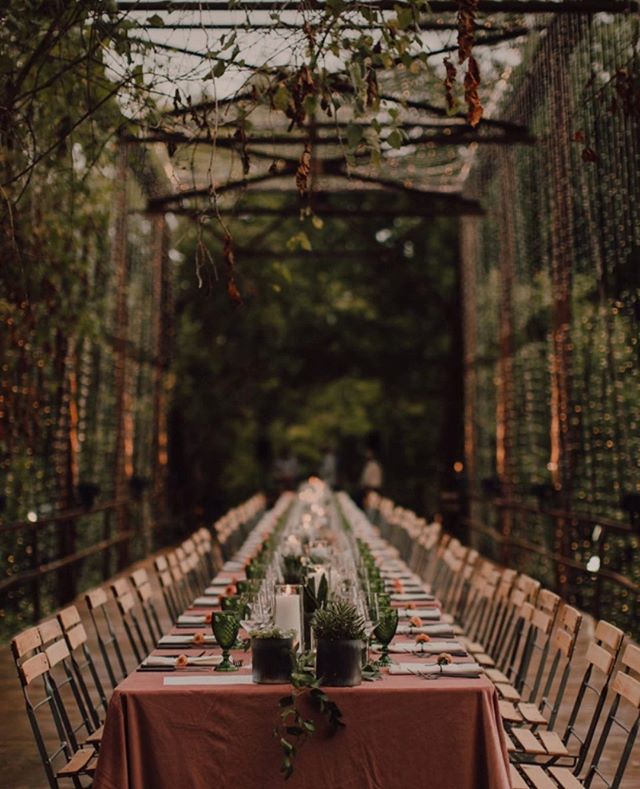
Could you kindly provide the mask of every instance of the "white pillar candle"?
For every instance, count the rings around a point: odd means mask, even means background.
[[[298,650],[302,649],[303,644],[302,613],[301,597],[291,586],[286,586],[276,593],[275,600],[274,623],[277,628],[281,630],[294,630],[296,633],[296,638],[298,645]]]

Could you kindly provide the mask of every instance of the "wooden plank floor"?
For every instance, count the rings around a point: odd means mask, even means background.
[[[38,789],[47,785],[30,728],[26,716],[21,692],[9,648],[4,644],[0,649],[0,785],[9,789]],[[593,633],[593,622],[589,617],[585,617],[579,640],[576,658],[576,668],[573,672],[557,729],[562,731],[577,689],[578,681],[584,669],[584,656],[588,642]],[[640,785],[640,742],[638,742],[622,784],[623,789],[637,789]],[[614,735],[606,755],[606,761],[609,765],[616,764],[623,746],[623,737],[621,732]],[[84,613],[84,604],[79,600],[78,607],[82,614],[88,634],[92,637],[92,630]],[[137,566],[145,566],[152,577],[151,559]],[[93,655],[98,655],[97,647],[91,642]],[[167,616],[163,624],[168,630],[169,622]],[[103,679],[105,688],[109,686],[106,675]],[[601,785],[594,781],[594,789]],[[131,657],[128,665],[134,665]]]

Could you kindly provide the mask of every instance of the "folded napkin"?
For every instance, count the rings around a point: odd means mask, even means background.
[[[222,655],[207,655],[205,656],[187,656],[187,665],[192,666],[217,666],[222,660]],[[141,666],[156,667],[176,667],[177,657],[155,656],[149,656],[142,662]]]
[[[416,654],[427,654],[436,655],[444,653],[448,653],[454,655],[467,654],[460,643],[454,640],[440,640],[440,641],[397,643],[389,645],[389,652],[393,653]]]
[[[201,625],[206,624],[206,619],[205,615],[188,615],[184,614],[179,616],[177,620],[177,624],[184,625]]]
[[[393,601],[400,602],[413,601],[411,600],[420,601],[432,601],[435,599],[433,595],[422,591],[417,591],[413,592],[393,593],[390,596]]]
[[[224,571],[231,572],[240,571],[244,570],[244,562],[230,560],[226,562],[223,566],[222,570]]]
[[[215,606],[219,604],[219,596],[214,596],[204,595],[196,598],[193,602],[193,606]]]
[[[422,609],[417,608],[415,609],[398,608],[399,617],[404,618],[410,618],[416,616],[426,620],[435,621],[439,621],[441,617],[441,612],[439,608],[435,607],[434,608]]]
[[[480,676],[481,672],[481,667],[475,662],[467,663],[453,663],[442,666],[437,664],[405,663],[394,664],[389,667],[389,673],[393,675],[405,675],[410,674],[420,676],[428,676],[439,675],[453,677],[459,677],[476,678]]]
[[[194,635],[188,634],[182,635],[168,635],[162,636],[158,643],[161,647],[168,646],[173,646],[177,644],[183,644],[194,643]],[[216,642],[215,637],[211,634],[204,634],[204,644],[215,644]]]
[[[397,633],[400,634],[410,634],[408,635],[426,634],[430,636],[440,636],[444,638],[454,638],[454,633],[450,625],[446,624],[438,624],[424,625],[416,627],[410,625],[402,624],[397,627]]]
[[[420,583],[420,579],[413,574],[406,571],[400,570],[384,570],[384,568],[381,572],[382,578],[395,580],[396,579],[402,580],[403,582]]]

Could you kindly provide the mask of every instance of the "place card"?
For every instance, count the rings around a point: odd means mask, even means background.
[[[253,684],[252,674],[238,674],[230,675],[206,675],[172,676],[164,677],[163,682],[164,686],[205,686],[228,685],[249,685]]]

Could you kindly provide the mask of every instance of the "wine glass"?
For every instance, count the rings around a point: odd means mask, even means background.
[[[212,616],[212,630],[217,642],[222,649],[222,662],[214,669],[218,671],[230,672],[239,670],[232,662],[229,656],[230,649],[235,645],[240,625],[236,612],[230,611],[215,611]]]
[[[382,646],[381,657],[376,664],[381,667],[391,665],[392,661],[388,653],[389,644],[395,635],[398,624],[398,610],[394,608],[380,609],[378,620],[373,631],[376,638]]]

